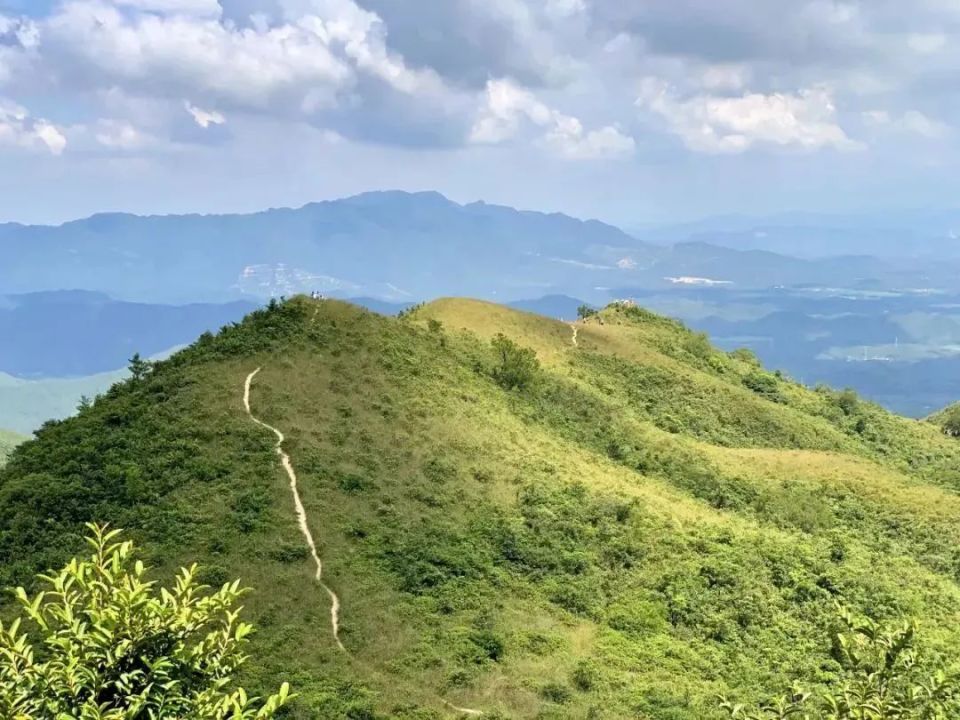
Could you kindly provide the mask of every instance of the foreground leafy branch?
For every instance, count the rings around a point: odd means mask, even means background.
[[[142,562],[135,559],[133,543],[117,541],[119,531],[88,524],[91,534],[87,541],[95,551],[89,560],[74,559],[56,575],[40,577],[47,589],[31,598],[22,587],[16,591],[24,616],[6,627],[0,622],[0,718],[19,720],[266,720],[291,698],[286,682],[277,694],[262,701],[249,697],[242,688],[231,688],[234,674],[247,658],[241,652],[253,627],[240,621],[235,606],[243,592],[236,581],[210,594],[195,581],[196,566],[181,570],[172,589],[160,588],[145,580],[146,570]],[[21,630],[25,618],[32,627],[30,636]],[[37,648],[30,639],[35,636],[43,639]]]
[[[960,678],[942,668],[925,669],[916,646],[916,628],[913,622],[890,628],[883,627],[871,620],[854,618],[847,610],[840,610],[843,630],[835,636],[834,653],[843,668],[843,675],[836,687],[818,697],[797,689],[760,708],[749,708],[723,699],[721,705],[731,717],[741,720],[945,720],[960,717]]]

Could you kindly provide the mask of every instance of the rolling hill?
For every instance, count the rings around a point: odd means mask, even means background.
[[[0,586],[30,582],[34,573],[62,562],[81,548],[82,522],[95,519],[126,528],[143,544],[159,575],[196,558],[211,585],[239,576],[252,587],[245,615],[258,626],[246,681],[257,689],[288,679],[299,694],[291,718],[570,718],[718,719],[717,695],[749,702],[767,698],[799,679],[810,686],[829,682],[836,670],[830,639],[837,603],[878,619],[920,618],[925,641],[954,658],[960,657],[960,444],[931,424],[899,418],[848,393],[809,389],[763,369],[749,352],[723,353],[676,322],[621,303],[575,325],[484,302],[446,298],[390,319],[345,303],[297,298],[261,310],[157,364],[152,372],[116,386],[75,418],[46,425],[0,472]],[[522,347],[535,351],[539,367],[530,367]]]

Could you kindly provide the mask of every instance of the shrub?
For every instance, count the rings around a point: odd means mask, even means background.
[[[287,563],[292,563],[306,560],[309,556],[308,548],[302,543],[295,544],[284,542],[274,548],[270,553],[270,557],[278,562]]]
[[[708,337],[705,333],[692,333],[683,340],[683,347],[688,353],[696,358],[703,360],[709,360],[713,354],[713,350]]]
[[[597,684],[599,677],[599,673],[596,667],[590,662],[585,660],[581,660],[574,669],[571,675],[571,679],[572,683],[576,689],[582,692],[587,692],[593,689]]]
[[[751,350],[747,348],[739,348],[729,353],[730,357],[734,359],[754,367],[760,367],[761,364],[756,354]]]
[[[134,382],[140,382],[147,377],[153,369],[154,365],[152,362],[143,359],[139,353],[135,353],[129,361],[128,369]]]
[[[472,634],[470,638],[471,642],[477,647],[482,655],[482,659],[499,662],[503,655],[504,649],[502,641],[493,633],[487,630],[480,630]]]
[[[859,397],[855,391],[848,388],[836,394],[834,400],[837,406],[842,410],[845,415],[849,416],[855,414],[858,410],[860,405],[860,401]]]
[[[585,304],[581,304],[577,309],[577,317],[582,320],[598,315],[598,310],[590,306]]]
[[[493,339],[492,345],[497,357],[497,362],[492,372],[493,377],[504,389],[523,389],[532,383],[540,366],[534,349],[521,347],[501,333]]]
[[[751,372],[743,378],[743,383],[746,387],[759,395],[771,400],[780,402],[781,398],[777,380],[774,376],[759,370],[751,371]]]
[[[40,578],[50,589],[31,598],[22,587],[16,593],[25,617],[36,626],[29,635],[21,632],[22,618],[5,627],[0,623],[0,717],[24,720],[63,718],[122,720],[137,718],[189,718],[199,720],[262,720],[273,717],[289,698],[289,688],[285,683],[277,694],[262,702],[248,696],[242,688],[230,689],[232,678],[246,659],[242,652],[253,627],[238,620],[239,580],[209,595],[195,581],[196,567],[181,570],[172,589],[157,592],[155,583],[146,581],[144,563],[135,560],[133,543],[116,541],[119,531],[88,524],[92,534],[88,541],[95,551],[89,560],[74,559],[56,575]],[[33,637],[42,637],[42,646],[34,648]]]
[[[572,694],[568,687],[559,683],[548,683],[541,688],[540,693],[545,700],[558,704],[565,704],[571,700]]]
[[[943,720],[957,716],[960,711],[960,683],[957,678],[940,669],[925,672],[916,645],[916,629],[913,623],[885,629],[869,619],[856,619],[843,609],[840,614],[843,630],[834,637],[834,657],[843,667],[843,677],[821,698],[796,689],[755,710],[723,700],[721,706],[731,717],[740,720],[770,720],[826,718],[833,720]]]
[[[947,410],[944,415],[942,423],[942,428],[945,434],[951,437],[960,437],[960,405],[955,405]]]

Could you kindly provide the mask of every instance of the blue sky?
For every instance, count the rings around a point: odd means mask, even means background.
[[[100,211],[211,212],[256,210],[386,188],[437,189],[460,201],[475,199],[602,218],[629,225],[726,213],[764,214],[784,210],[860,211],[892,207],[953,206],[960,5],[952,0],[843,2],[832,0],[430,0],[0,0],[0,220],[55,222]]]

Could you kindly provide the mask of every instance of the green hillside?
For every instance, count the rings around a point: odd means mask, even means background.
[[[6,462],[7,458],[14,448],[26,440],[26,437],[10,431],[0,429],[0,467]]]
[[[211,585],[239,576],[255,590],[246,598],[246,617],[258,626],[245,682],[264,691],[287,679],[299,694],[289,713],[293,718],[450,718],[481,712],[491,718],[639,718],[689,720],[718,717],[718,694],[749,702],[769,698],[794,682],[828,683],[837,670],[830,643],[838,603],[879,620],[919,617],[925,642],[952,657],[960,657],[960,444],[933,424],[898,418],[847,393],[808,389],[760,368],[749,353],[723,354],[679,324],[636,308],[616,305],[575,326],[473,300],[438,300],[396,320],[344,304],[300,299],[261,311],[159,364],[146,376],[117,386],[76,418],[47,425],[0,472],[0,585],[30,583],[35,572],[57,565],[80,549],[84,520],[108,521],[131,531],[160,571],[197,559]],[[282,431],[326,584],[339,600],[339,648],[332,628],[330,595],[319,585],[270,426]],[[512,390],[491,342],[500,333],[535,352],[541,367]],[[249,381],[249,406],[259,425],[244,410],[244,386]]]

